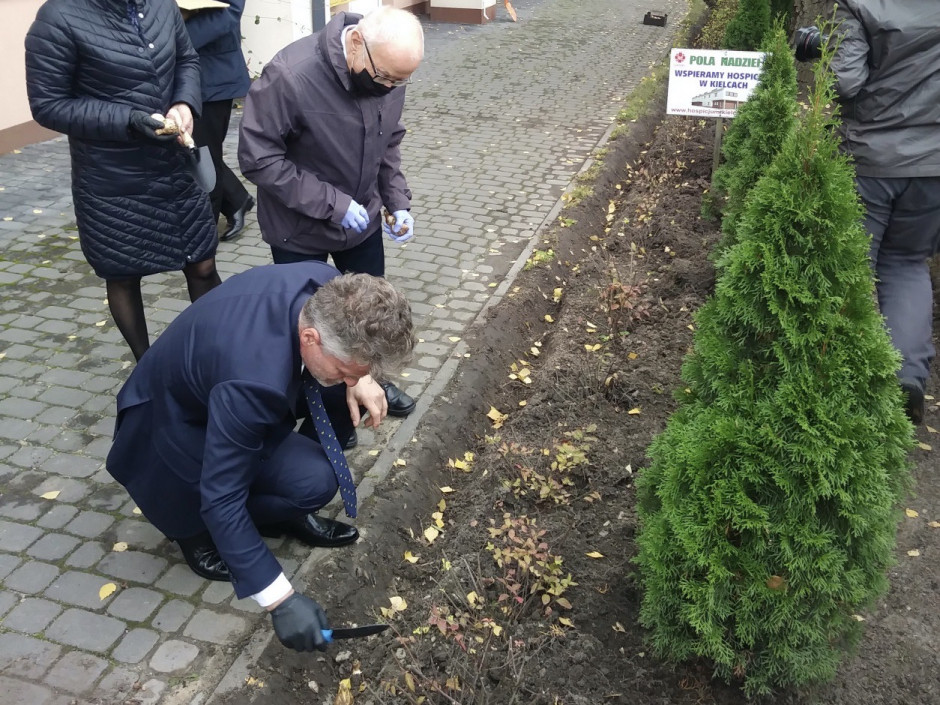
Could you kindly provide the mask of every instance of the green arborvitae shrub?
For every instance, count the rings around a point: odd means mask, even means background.
[[[722,45],[724,49],[748,51],[757,50],[761,44],[765,35],[769,32],[771,24],[771,10],[767,0],[739,0],[738,10],[727,26]]]
[[[725,161],[716,171],[712,187],[703,203],[704,215],[718,212],[722,214],[722,237],[715,249],[715,260],[737,240],[737,222],[745,208],[747,194],[770,165],[784,140],[795,128],[798,105],[796,71],[786,32],[779,21],[766,38],[762,49],[766,54],[760,81],[748,101],[740,107],[727,132],[721,148]]]
[[[779,20],[786,28],[794,9],[794,0],[771,0],[770,5],[771,17],[774,21]]]
[[[637,561],[644,594],[639,620],[650,629],[654,652],[671,660],[705,657],[714,663],[717,677],[742,680],[746,695],[766,694],[776,688],[830,680],[844,651],[856,643],[862,626],[854,617],[887,588],[886,570],[892,559],[900,503],[911,478],[906,455],[914,444],[895,374],[900,362],[875,307],[864,231],[850,163],[839,152],[827,112],[834,104],[826,59],[822,60],[808,111],[751,194],[738,230],[739,241],[728,253],[713,296],[697,314],[694,347],[683,367],[684,390],[677,394],[679,407],[649,449],[650,463],[637,482],[641,528]]]

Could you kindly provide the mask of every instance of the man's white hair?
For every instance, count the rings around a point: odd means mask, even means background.
[[[405,47],[411,47],[414,52],[414,58],[419,60],[423,57],[424,47],[423,29],[420,22],[414,14],[408,11],[388,6],[382,6],[365,15],[357,26],[368,44],[374,46],[389,43],[396,43]]]

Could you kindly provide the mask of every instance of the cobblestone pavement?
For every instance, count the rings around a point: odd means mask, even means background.
[[[0,547],[0,702],[4,705],[62,703],[158,703],[205,703],[227,671],[269,630],[252,600],[235,600],[231,585],[206,582],[189,571],[175,548],[141,516],[131,500],[103,469],[113,423],[114,397],[133,362],[107,310],[102,283],[90,272],[79,249],[72,211],[67,143],[61,138],[0,157]],[[413,192],[417,239],[403,247],[388,243],[388,277],[409,293],[421,339],[413,364],[398,383],[421,400],[418,413],[405,422],[393,421],[378,439],[364,431],[351,461],[361,478],[360,495],[369,495],[405,441],[460,356],[459,338],[485,306],[501,293],[542,223],[551,216],[561,194],[607,133],[621,100],[665,53],[687,5],[686,0],[515,0],[521,22],[512,24],[499,4],[498,21],[482,27],[427,23],[427,58],[409,89],[403,162]],[[183,277],[177,273],[146,278],[143,291],[153,336],[188,304]],[[271,261],[252,216],[246,236],[220,247],[218,261],[223,277]],[[294,542],[271,541],[287,573],[301,579],[310,562],[310,552]],[[648,9],[669,11],[668,28],[642,26],[641,18]],[[234,162],[234,128],[228,151]]]

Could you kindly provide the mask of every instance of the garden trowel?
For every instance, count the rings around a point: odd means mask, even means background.
[[[188,163],[189,170],[198,186],[207,193],[211,193],[216,183],[216,172],[208,146],[196,147],[192,137],[189,133],[183,133],[184,149]]]
[[[330,642],[339,639],[347,639],[364,637],[380,633],[386,630],[390,626],[387,624],[373,624],[355,627],[346,627],[331,629],[323,629],[321,632],[326,642]]]

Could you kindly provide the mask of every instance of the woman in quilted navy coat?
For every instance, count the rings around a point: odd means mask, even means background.
[[[48,0],[40,8],[26,39],[27,89],[32,114],[39,124],[68,135],[71,155],[73,200],[82,251],[97,275],[105,279],[111,315],[138,360],[150,345],[140,288],[141,276],[167,271],[183,270],[192,301],[220,283],[214,260],[217,238],[209,199],[193,181],[176,137],[155,133],[162,124],[149,116],[157,112],[173,118],[184,132],[192,131],[193,114],[202,109],[198,60],[175,0]]]

